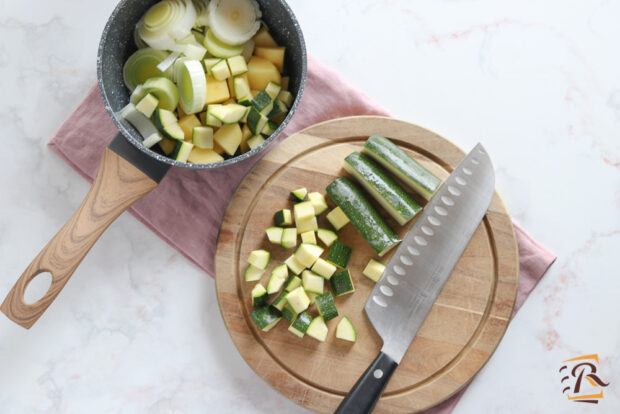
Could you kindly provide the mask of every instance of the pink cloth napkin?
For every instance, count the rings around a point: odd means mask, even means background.
[[[157,189],[132,206],[128,211],[135,217],[182,254],[213,277],[214,271],[214,256],[219,227],[230,198],[244,176],[260,158],[256,157],[239,164],[211,171],[196,171],[180,168],[171,169]],[[87,180],[92,182],[104,149],[118,131],[104,108],[98,89],[95,84],[85,98],[47,144],[52,150]],[[389,115],[386,111],[376,105],[366,96],[346,83],[338,74],[312,57],[308,58],[308,75],[304,94],[294,117],[276,142],[307,126],[330,119],[354,115]],[[520,255],[520,277],[516,311],[555,259],[554,255],[527,235],[521,228],[515,225]],[[464,390],[428,412],[450,414]],[[184,217],[176,221],[174,217]]]

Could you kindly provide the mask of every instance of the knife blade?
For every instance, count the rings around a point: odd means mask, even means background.
[[[433,196],[404,238],[387,265],[383,276],[375,286],[366,302],[365,310],[373,326],[383,341],[381,352],[356,383],[337,409],[336,413],[367,413],[371,412],[394,371],[404,356],[445,283],[488,209],[494,193],[495,178],[491,160],[483,146],[478,143],[452,172]]]

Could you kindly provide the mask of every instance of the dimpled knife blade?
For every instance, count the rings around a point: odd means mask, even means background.
[[[441,290],[486,212],[493,197],[495,178],[491,160],[481,144],[477,144],[455,169],[433,196],[403,240],[386,267],[384,274],[371,293],[365,306],[366,313],[374,327],[383,340],[382,351],[397,363],[401,361]]]

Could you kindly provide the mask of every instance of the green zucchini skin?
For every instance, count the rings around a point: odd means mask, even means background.
[[[369,157],[358,152],[354,152],[345,158],[344,165],[345,170],[351,174],[368,192],[400,225],[404,225],[423,209],[387,172],[386,170]]]
[[[387,224],[357,186],[346,177],[339,177],[327,186],[327,192],[335,203],[342,209],[352,223],[368,243],[379,256],[383,256],[388,251],[399,243],[401,239]]]
[[[387,138],[377,135],[372,135],[367,139],[361,152],[371,157],[384,167],[395,174],[400,179],[427,200],[428,200],[441,184],[441,180],[425,168]]]

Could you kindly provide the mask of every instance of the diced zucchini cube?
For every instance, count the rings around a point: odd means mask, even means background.
[[[267,293],[271,294],[275,293],[281,289],[285,282],[288,277],[288,267],[284,264],[280,264],[282,265],[277,266],[272,270],[270,278],[267,287]]]
[[[333,291],[336,296],[340,296],[344,294],[350,293],[355,291],[354,285],[349,271],[350,270],[346,269],[336,273],[331,277],[330,281]]]
[[[334,298],[330,292],[326,292],[317,296],[316,301],[317,307],[321,316],[322,316],[325,321],[328,321],[338,316],[338,312],[334,302]]]
[[[289,304],[296,314],[300,313],[307,309],[310,303],[310,301],[303,287],[299,285],[299,287],[295,289],[287,294],[286,299]]]
[[[314,208],[310,201],[306,201],[304,202],[298,203],[294,205],[294,214],[295,222],[298,223],[315,217]]]
[[[251,252],[248,258],[248,263],[253,265],[258,268],[262,269],[266,268],[269,262],[270,258],[270,253],[263,249],[255,250]]]
[[[322,253],[324,249],[316,245],[304,243],[301,243],[297,249],[294,255],[295,259],[302,265],[308,268],[312,266]]]
[[[223,59],[211,67],[211,75],[214,79],[219,80],[224,80],[231,76],[231,72],[226,61]]]
[[[319,316],[313,319],[310,324],[306,332],[307,335],[312,337],[322,342],[324,342],[326,338],[328,332],[328,328],[324,321],[323,317]]]
[[[385,271],[385,265],[371,258],[362,273],[362,274],[377,283]]]
[[[247,64],[243,56],[239,55],[227,59],[228,66],[231,74],[234,76],[240,75],[247,72],[248,70]]]
[[[328,247],[332,245],[334,241],[335,241],[339,238],[338,237],[336,233],[330,230],[322,229],[318,229],[317,232],[317,237]]]
[[[255,148],[261,145],[265,140],[263,136],[259,134],[247,139],[247,144],[250,150]]]
[[[266,332],[273,328],[281,318],[281,312],[274,308],[270,306],[263,306],[254,310],[250,315],[250,317],[253,321],[262,331]]]
[[[258,307],[266,304],[268,296],[268,295],[267,291],[262,284],[258,283],[252,290],[251,292],[252,302],[254,307]]]
[[[214,140],[213,139],[213,128],[204,126],[195,126],[192,130],[192,142],[194,146],[199,148],[206,149],[213,149]]]
[[[342,268],[346,268],[351,254],[351,248],[343,243],[339,241],[334,241],[329,251],[327,258],[328,261]]]
[[[296,246],[297,244],[297,229],[295,228],[285,228],[283,231],[281,243],[280,243],[282,247],[287,248],[291,248]]]
[[[291,332],[302,338],[307,331],[310,324],[311,324],[312,318],[310,315],[305,312],[301,312],[295,319],[288,329]]]
[[[322,294],[324,290],[324,281],[325,279],[318,275],[308,270],[304,270],[302,274],[302,284],[305,291],[318,294]]]
[[[261,113],[253,106],[251,106],[249,112],[247,115],[247,124],[253,134],[257,135],[261,132],[268,121],[268,119],[265,115]]]
[[[266,233],[270,243],[275,244],[280,244],[282,239],[282,236],[284,229],[280,227],[270,227],[266,229]]]
[[[281,89],[282,89],[280,85],[274,82],[270,81],[265,88],[265,92],[270,96],[271,100],[275,100],[278,95]]]
[[[301,274],[305,267],[296,260],[293,253],[288,259],[286,259],[284,263],[288,266],[292,273],[297,275]]]
[[[287,302],[286,300],[286,296],[287,292],[283,292],[278,296],[277,296],[271,304],[271,306],[281,311]]]
[[[313,206],[316,217],[317,216],[321,214],[326,210],[327,210],[328,206],[326,202],[325,197],[321,194],[317,192],[312,192],[308,194],[308,198],[310,202]]]
[[[267,114],[270,112],[273,106],[272,103],[273,100],[266,91],[261,91],[252,99],[252,106],[257,109],[260,113]]]
[[[277,99],[281,100],[288,108],[290,108],[292,104],[294,99],[292,94],[289,91],[283,90],[281,91],[280,91],[277,97]]]
[[[203,60],[205,71],[209,76],[213,77],[213,75],[211,69],[215,64],[219,63],[222,59],[220,58],[207,58]]]
[[[143,114],[148,118],[152,116],[160,101],[153,95],[149,93],[140,100],[136,105],[136,109]]]
[[[336,271],[337,271],[337,267],[334,265],[321,258],[318,258],[312,267],[311,270],[325,279],[329,280]]]
[[[305,188],[301,188],[291,191],[291,195],[296,199],[302,201],[304,200],[307,194],[307,189]]]
[[[330,223],[337,231],[349,223],[349,219],[344,212],[339,206],[334,209],[325,216]]]
[[[343,317],[337,326],[336,335],[337,338],[353,342],[356,342],[357,334],[355,328],[353,324],[348,317],[344,316]]]
[[[282,316],[290,323],[294,321],[297,315],[297,314],[290,304],[291,303],[286,303],[288,304],[285,304],[282,310]]]
[[[305,233],[305,232],[318,230],[318,223],[315,216],[314,216],[309,219],[298,221],[296,221],[296,227],[299,234]]]
[[[292,275],[291,275],[285,283],[284,286],[284,291],[289,292],[293,290],[302,285],[302,281],[298,276]]]
[[[277,211],[274,215],[274,219],[275,223],[279,226],[292,225],[293,221],[292,220],[292,215],[290,209],[284,209]]]
[[[314,231],[307,231],[305,232],[300,234],[302,242],[305,243],[313,244],[317,244],[316,240],[315,233]]]
[[[245,271],[244,278],[246,282],[255,281],[260,280],[266,269],[262,269],[255,266],[251,264],[249,264]]]

